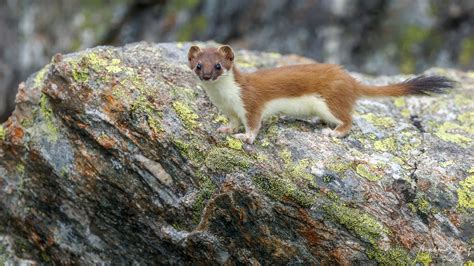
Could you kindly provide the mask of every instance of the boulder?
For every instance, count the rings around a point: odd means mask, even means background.
[[[274,117],[266,121],[254,145],[244,144],[231,136],[217,133],[216,129],[226,120],[210,102],[185,61],[189,43],[138,43],[120,47],[99,47],[68,55],[56,55],[50,63],[19,86],[14,114],[0,128],[0,261],[69,264],[105,263],[110,264],[241,264],[424,264],[435,263],[460,264],[472,259],[474,192],[474,73],[445,69],[430,69],[426,73],[446,76],[458,82],[456,88],[446,94],[433,97],[413,97],[360,100],[354,113],[355,123],[350,135],[343,139],[322,136],[321,131],[326,126],[319,120],[301,120],[288,117]],[[295,55],[244,51],[237,51],[236,62],[243,71],[312,61]],[[379,85],[405,80],[410,75],[372,77],[351,73],[362,82]]]

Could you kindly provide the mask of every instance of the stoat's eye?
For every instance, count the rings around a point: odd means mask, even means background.
[[[222,67],[220,63],[218,63],[215,65],[215,69],[219,70],[220,68],[221,70],[221,66]]]
[[[196,67],[199,71],[202,67],[202,66],[199,62]]]

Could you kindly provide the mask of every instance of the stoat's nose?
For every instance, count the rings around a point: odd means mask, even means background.
[[[203,75],[203,79],[206,80],[210,80],[212,76],[213,75]]]

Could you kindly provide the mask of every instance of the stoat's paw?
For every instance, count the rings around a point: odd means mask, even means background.
[[[341,138],[345,136],[346,135],[338,131],[328,128],[325,128],[322,130],[322,134],[326,136]]]
[[[220,133],[228,133],[230,134],[234,132],[234,129],[232,127],[228,126],[222,126],[220,127],[216,130]]]
[[[243,141],[244,142],[249,144],[253,144],[255,137],[252,136],[248,134],[241,133],[239,134],[234,134],[234,137]]]

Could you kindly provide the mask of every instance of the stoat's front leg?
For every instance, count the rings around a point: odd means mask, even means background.
[[[247,112],[247,120],[245,124],[245,133],[237,134],[234,135],[234,137],[239,139],[249,144],[253,144],[258,133],[261,125],[261,112]]]
[[[229,115],[228,117],[229,121],[229,125],[219,127],[217,130],[220,133],[230,133],[228,134],[236,133],[238,130],[241,124],[240,120],[237,116],[233,115]]]

